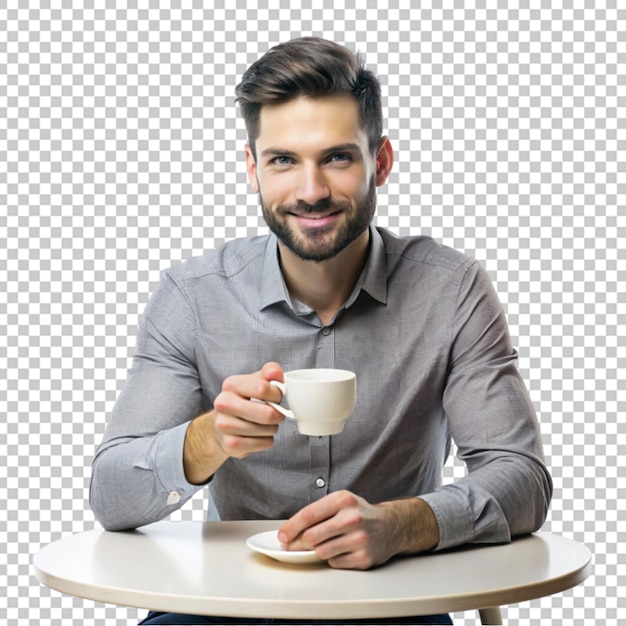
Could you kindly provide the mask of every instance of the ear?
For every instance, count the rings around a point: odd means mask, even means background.
[[[248,180],[254,192],[257,193],[259,192],[259,187],[257,177],[257,172],[256,161],[253,154],[250,146],[246,143],[245,150],[246,166],[247,170]]]
[[[384,135],[379,144],[376,156],[376,186],[381,186],[387,181],[393,165],[394,159],[393,149],[388,137]]]

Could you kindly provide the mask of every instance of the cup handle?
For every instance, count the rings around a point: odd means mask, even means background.
[[[291,419],[295,419],[293,412],[287,409],[276,403],[268,401],[263,401],[274,408],[286,417]],[[284,398],[287,394],[287,393],[285,384],[275,380],[270,380],[270,384],[278,388],[281,392]]]

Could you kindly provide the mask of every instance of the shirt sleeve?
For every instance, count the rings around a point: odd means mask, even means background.
[[[460,286],[451,340],[450,368],[443,400],[451,434],[457,446],[459,458],[465,462],[468,470],[467,476],[432,493],[421,496],[431,507],[438,521],[440,532],[439,549],[470,543],[509,542],[513,536],[537,531],[545,521],[552,493],[552,481],[545,465],[537,417],[526,388],[517,368],[517,353],[512,347],[504,312],[490,281],[478,263],[473,263],[466,272]]]
[[[186,431],[191,420],[201,413],[202,393],[195,361],[194,343],[196,323],[194,311],[184,293],[166,272],[146,309],[137,336],[137,346],[130,372],[109,419],[102,444],[98,447],[92,468],[90,502],[96,518],[108,530],[130,529],[162,519],[181,506],[202,487],[186,482],[183,466],[183,450]]]

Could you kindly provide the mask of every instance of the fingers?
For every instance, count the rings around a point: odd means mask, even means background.
[[[246,375],[235,375],[226,379],[223,383],[221,392],[214,401],[214,427],[217,438],[224,452],[237,458],[243,458],[254,452],[265,450],[271,446],[279,424],[284,420],[284,416],[272,407],[258,400],[281,402],[281,391],[269,383],[270,380],[283,380],[283,371],[278,363],[267,363],[257,373]]]
[[[346,490],[332,493],[302,509],[279,528],[278,538],[281,543],[292,550],[310,550],[329,540],[358,528],[363,523],[363,518],[358,507],[361,499]]]
[[[276,363],[266,363],[263,368],[254,374],[236,375],[228,377],[223,381],[222,388],[222,393],[230,392],[243,399],[249,400],[253,398],[265,401],[280,402],[281,398],[281,394],[280,390],[269,382],[273,380],[283,381],[284,379],[282,368]],[[226,404],[225,409],[229,408]]]
[[[346,491],[332,493],[302,509],[280,527],[278,535],[279,540],[288,550],[307,550],[314,549],[318,557],[327,561],[331,567],[357,569],[366,569],[384,562],[392,555],[385,539],[387,532],[385,527],[384,514],[380,506],[370,504],[362,498]]]
[[[271,406],[262,402],[256,402],[251,399],[257,396],[244,397],[240,395],[241,392],[228,390],[221,393],[217,396],[214,402],[214,408],[217,414],[219,420],[230,418],[234,418],[250,424],[241,424],[242,429],[247,425],[255,424],[258,425],[276,425],[283,421],[284,416]],[[274,389],[279,394],[279,399],[274,401],[280,401],[280,390]],[[268,396],[273,394],[262,394]]]

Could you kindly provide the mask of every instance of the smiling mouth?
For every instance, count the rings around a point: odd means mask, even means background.
[[[335,212],[324,214],[307,214],[289,213],[294,217],[295,217],[301,226],[309,228],[318,228],[325,227],[334,222],[341,213],[341,211],[335,211]]]

